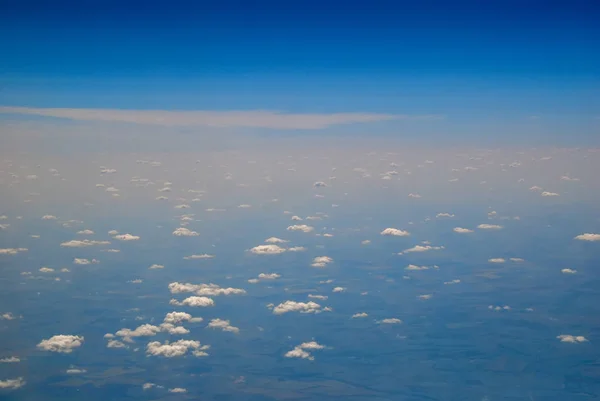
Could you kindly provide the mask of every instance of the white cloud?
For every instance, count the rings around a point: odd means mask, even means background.
[[[417,199],[422,197],[421,196],[421,195],[413,193],[410,193],[408,196],[408,197]]]
[[[17,319],[16,315],[15,317],[11,312],[7,312],[0,315],[0,320],[13,320]]]
[[[454,214],[446,213],[438,213],[436,216],[436,218],[451,218],[456,216]]]
[[[23,387],[26,383],[26,381],[21,377],[14,379],[0,380],[0,389],[17,389]]]
[[[100,262],[96,259],[93,259],[91,260],[83,258],[74,258],[74,259],[73,263],[77,265],[84,265],[97,264]]]
[[[151,269],[164,269],[164,265],[157,264],[153,264],[148,268]]]
[[[507,305],[502,306],[498,305],[497,306],[491,305],[490,306],[489,304],[488,309],[496,311],[506,311],[511,310],[511,307]]]
[[[300,221],[304,220],[300,217],[295,215],[291,217],[291,220],[296,221]]]
[[[502,229],[503,227],[499,225],[487,224],[481,224],[476,227],[480,229],[491,230],[495,230]]]
[[[57,218],[56,216],[50,215],[44,215],[42,218],[42,220],[56,220]]]
[[[356,313],[353,315],[352,316],[353,320],[355,318],[364,318],[368,317],[368,314],[364,312],[360,312],[362,313]]]
[[[600,234],[592,233],[585,233],[577,236],[573,239],[579,240],[586,241],[600,241]]]
[[[178,324],[186,321],[191,322],[200,322],[204,320],[201,318],[195,318],[190,314],[185,312],[181,312],[173,311],[175,312],[170,312],[166,314],[163,320],[164,323],[174,324]]]
[[[217,318],[216,319],[212,319],[208,325],[208,328],[213,328],[228,332],[232,332],[236,334],[239,334],[240,329],[231,325],[229,320],[225,320]]]
[[[454,232],[463,234],[467,233],[471,233],[475,231],[466,228],[456,227],[453,230]]]
[[[324,267],[329,264],[333,262],[333,258],[326,256],[319,256],[314,258],[312,263],[311,266],[314,267]]]
[[[321,312],[321,305],[314,302],[310,301],[306,303],[302,302],[297,302],[288,300],[274,307],[273,312],[275,314],[284,314],[289,312],[312,313],[317,313]]]
[[[53,268],[43,267],[39,269],[40,272],[45,273],[49,273],[54,272],[54,269]]]
[[[157,341],[155,341],[148,343],[146,349],[146,353],[150,356],[161,356],[169,358],[173,357],[177,357],[185,355],[190,350],[201,350],[202,348],[199,341],[189,340],[179,340],[171,343],[167,342],[163,344]]]
[[[128,346],[122,342],[118,340],[109,340],[107,344],[107,348],[125,348]]]
[[[110,230],[109,232],[108,230],[108,235],[109,235],[113,236],[118,234],[119,232],[116,230]]]
[[[462,281],[459,279],[452,279],[454,280],[444,282],[445,285],[449,285],[456,284],[460,283]]]
[[[160,327],[149,324],[144,324],[139,326],[133,330],[126,328],[121,329],[116,332],[116,336],[122,337],[126,342],[131,342],[132,338],[153,336],[157,334],[161,331]]]
[[[589,341],[583,336],[575,336],[566,334],[562,334],[556,337],[562,342],[573,343],[581,343]]]
[[[305,359],[314,360],[313,356],[305,350],[321,350],[326,347],[320,344],[315,341],[310,342],[306,342],[301,344],[297,346],[292,350],[287,352],[284,356],[288,358],[300,358]]]
[[[182,259],[189,260],[208,259],[211,259],[215,257],[214,255],[206,254],[196,254],[188,256],[187,256]]]
[[[576,274],[577,272],[578,271],[573,269],[567,268],[565,268],[561,270],[561,273],[566,274]]]
[[[178,387],[176,388],[172,388],[168,389],[168,392],[171,393],[187,393],[187,389]]]
[[[405,253],[420,252],[424,252],[432,250],[437,250],[444,249],[444,247],[442,246],[433,246],[427,245],[423,246],[421,245],[417,245],[413,247],[405,250],[401,253],[399,254]]]
[[[0,358],[0,363],[18,363],[20,362],[20,358],[16,357],[12,356],[14,357],[9,357],[1,359]]]
[[[426,300],[431,299],[433,295],[431,294],[422,294],[424,295],[419,295],[418,298],[422,300]]]
[[[489,261],[487,262],[492,263],[505,263],[506,260],[503,258],[492,258],[487,260]]]
[[[100,245],[107,245],[111,243],[109,241],[105,241],[89,240],[85,239],[87,240],[73,240],[61,243],[60,246],[63,247],[84,247]]]
[[[131,234],[128,233],[124,234],[116,235],[112,238],[122,241],[130,241],[139,240],[140,238],[141,237],[137,236]]]
[[[314,229],[314,227],[306,225],[292,225],[286,228],[289,231],[301,231],[305,233],[308,233],[313,231]]]
[[[162,323],[160,326],[161,330],[167,332],[172,335],[182,335],[187,334],[191,331],[182,326],[176,326],[170,323]]]
[[[405,270],[416,271],[429,270],[430,268],[431,267],[425,266],[420,266],[412,264],[409,264],[405,269]]]
[[[170,300],[170,304],[175,305],[183,306],[200,307],[205,307],[214,306],[215,304],[213,299],[206,297],[192,296],[187,298],[180,302],[174,299]]]
[[[271,237],[265,240],[266,243],[274,244],[281,243],[286,243],[290,241],[285,240],[275,237]]]
[[[403,321],[397,318],[387,318],[382,320],[378,323],[385,324],[401,324],[402,322]]]
[[[336,287],[334,288],[333,288],[332,292],[337,293],[346,291],[346,288],[344,287]]]
[[[312,114],[288,113],[276,111],[261,110],[243,111],[181,111],[159,110],[130,110],[108,109],[10,107],[0,107],[0,113],[20,114],[59,118],[82,121],[92,121],[115,122],[176,127],[208,126],[213,127],[244,127],[278,129],[322,129],[333,125],[410,119],[421,120],[439,119],[444,117],[433,115],[400,115],[369,113],[346,113]]]
[[[295,247],[291,247],[287,249],[287,251],[292,252],[299,252],[307,250],[306,249],[306,248],[301,246],[297,246]]]
[[[94,231],[87,229],[79,231],[78,230],[77,234],[82,235],[93,235],[94,233]]]
[[[245,290],[236,288],[222,288],[215,284],[195,284],[174,282],[167,285],[171,293],[195,292],[197,295],[204,296],[232,295],[245,294],[246,292]]]
[[[39,349],[47,351],[63,353],[71,353],[74,349],[79,347],[83,344],[84,340],[84,336],[68,335],[56,335],[50,338],[42,340],[37,346]]]
[[[525,261],[523,258],[519,258],[511,257],[509,260],[512,262],[517,263],[521,263]]]
[[[557,193],[545,191],[541,193],[541,196],[546,197],[552,197],[559,196],[559,194]]]
[[[400,236],[405,237],[403,236],[408,236],[411,234],[407,231],[401,230],[394,228],[385,228],[380,234],[384,236]]]
[[[328,296],[324,295],[317,295],[309,294],[308,297],[309,298],[315,299],[326,300],[328,299]]]
[[[269,244],[267,245],[260,245],[250,249],[250,253],[251,252],[258,255],[265,255],[280,254],[286,251],[286,249],[274,244]]]
[[[86,369],[74,368],[73,367],[66,370],[67,375],[68,374],[79,374],[86,373],[87,371]]]
[[[25,248],[0,248],[0,255],[15,255],[21,252],[25,252],[29,249]]]
[[[189,230],[189,229],[184,227],[180,227],[175,230],[174,230],[172,234],[175,236],[198,236],[199,234],[197,232]]]

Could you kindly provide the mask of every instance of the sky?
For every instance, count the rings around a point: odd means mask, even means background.
[[[598,94],[600,73],[600,5],[592,1],[253,2],[2,1],[0,7],[0,188],[0,397],[1,401],[210,400],[271,401],[279,400],[426,401],[586,401],[600,398],[600,269],[600,106]]]

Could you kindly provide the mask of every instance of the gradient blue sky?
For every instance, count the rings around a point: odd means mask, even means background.
[[[444,122],[429,122],[425,131],[472,135],[503,135],[504,131],[514,132],[514,139],[531,132],[578,143],[597,143],[600,112],[599,90],[600,68],[600,4],[595,1],[510,1],[336,2],[225,2],[55,2],[4,2],[0,23],[0,106],[123,109],[200,110],[278,110],[293,113],[363,112],[445,116]],[[396,126],[384,123],[380,131],[390,134]],[[412,124],[408,131],[423,132],[423,125]],[[4,114],[0,118],[6,120],[16,116]]]

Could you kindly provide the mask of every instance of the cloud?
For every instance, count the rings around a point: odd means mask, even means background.
[[[444,249],[444,247],[442,246],[436,246],[424,245],[426,246],[419,245],[414,246],[414,247],[407,249],[400,253],[401,254],[405,253],[420,252],[424,252],[432,250],[437,250]]]
[[[111,243],[109,241],[105,241],[89,240],[85,239],[87,240],[73,240],[61,243],[60,246],[63,247],[86,247],[100,245],[107,245]]]
[[[589,341],[583,336],[575,336],[566,334],[562,334],[556,337],[557,338],[562,342],[573,343],[581,343]]]
[[[400,236],[405,237],[403,236],[408,236],[411,234],[407,231],[401,230],[394,228],[385,228],[380,234],[384,236]]]
[[[93,259],[91,260],[83,258],[74,258],[74,259],[73,263],[77,265],[84,265],[97,264],[100,262],[96,259]]]
[[[576,274],[577,272],[578,271],[573,269],[567,268],[565,268],[561,270],[561,273],[566,274]]]
[[[207,346],[201,346],[200,341],[190,340],[179,340],[171,343],[167,342],[163,344],[157,341],[154,341],[147,344],[146,351],[147,355],[152,356],[162,356],[167,358],[178,357],[182,356],[188,353],[189,350],[198,350],[207,349]]]
[[[308,297],[314,299],[327,300],[328,298],[328,296],[324,295],[317,295],[309,294]]]
[[[285,240],[275,237],[271,237],[267,239],[266,238],[265,242],[270,244],[285,243],[290,242],[286,240]]]
[[[188,111],[100,109],[62,108],[0,107],[0,113],[31,115],[66,119],[80,121],[116,122],[174,127],[192,127],[196,126],[265,128],[282,130],[289,129],[303,129],[310,130],[326,128],[333,125],[359,123],[364,123],[395,120],[430,120],[444,118],[436,115],[398,115],[357,112],[353,113],[305,114],[263,110],[241,111]]]
[[[301,252],[306,250],[306,248],[301,246],[294,246],[296,247],[291,247],[287,249],[287,251],[292,252]]]
[[[122,241],[130,241],[139,240],[140,238],[141,237],[137,236],[131,234],[128,233],[124,234],[116,235],[112,238]]]
[[[506,260],[503,258],[492,258],[487,260],[489,261],[487,262],[492,263],[505,263]]]
[[[192,231],[184,227],[180,227],[175,230],[174,230],[172,234],[175,236],[197,236],[200,234],[196,233],[198,232]]]
[[[436,218],[451,218],[456,216],[453,214],[447,213],[443,212],[445,213],[438,213],[436,216]]]
[[[234,295],[245,294],[246,292],[245,290],[236,288],[222,288],[215,284],[196,284],[173,282],[168,285],[170,292],[174,294],[177,293],[194,292],[198,295],[203,296]]]
[[[333,288],[332,292],[334,293],[345,292],[346,290],[346,288],[344,287],[337,287]]]
[[[318,256],[313,259],[313,263],[310,265],[313,267],[324,267],[329,264],[333,262],[333,258],[326,256]]]
[[[43,267],[39,269],[40,272],[45,273],[49,273],[54,272],[54,269],[53,268]]]
[[[176,388],[172,388],[168,389],[168,392],[171,393],[187,393],[187,389],[178,387]]]
[[[465,228],[457,227],[453,229],[454,232],[463,234],[467,233],[471,233],[475,231]]]
[[[356,313],[353,315],[352,316],[353,319],[358,318],[364,318],[368,317],[368,314],[364,312],[360,312],[362,313]]]
[[[268,245],[260,245],[250,249],[250,253],[251,252],[258,255],[267,255],[280,254],[286,251],[286,249],[274,244],[270,244]]]
[[[459,279],[452,279],[454,280],[444,282],[445,285],[449,285],[456,284],[460,283],[462,281]]]
[[[182,259],[189,260],[208,259],[211,259],[215,257],[214,255],[206,254],[196,254],[188,256],[187,256]]]
[[[283,314],[290,312],[311,313],[317,313],[321,312],[321,305],[314,302],[310,301],[306,303],[302,302],[297,302],[288,300],[280,304],[273,308],[273,313],[278,315]]]
[[[93,235],[94,233],[94,231],[87,229],[79,231],[78,230],[77,234],[82,235]]]
[[[401,320],[397,318],[387,318],[382,320],[378,323],[383,324],[399,324],[403,323],[402,320]]]
[[[66,371],[67,374],[79,374],[86,373],[87,371],[86,369],[72,368],[68,369]]]
[[[541,193],[541,196],[546,197],[552,197],[559,196],[559,194],[557,193],[545,191]]]
[[[487,230],[498,230],[503,228],[503,227],[499,225],[489,224],[481,224],[477,226],[477,228]]]
[[[198,307],[205,307],[214,306],[215,304],[213,299],[206,297],[192,296],[187,298],[180,302],[174,299],[173,298],[170,302],[171,305],[185,306]]]
[[[12,356],[14,357],[9,357],[1,359],[0,358],[0,363],[16,363],[20,362],[20,358],[16,357]]]
[[[315,341],[310,342],[306,342],[301,344],[297,346],[292,350],[287,352],[284,356],[288,358],[300,358],[305,359],[314,360],[313,356],[305,350],[321,350],[326,347],[320,344]]]
[[[507,305],[502,306],[496,305],[498,306],[490,305],[489,304],[488,309],[496,311],[506,311],[511,310],[511,307]]]
[[[23,387],[26,383],[26,381],[21,377],[14,379],[0,380],[0,389],[17,389]]]
[[[164,265],[157,264],[153,264],[147,269],[164,269]]]
[[[181,323],[185,321],[194,322],[200,322],[204,319],[197,317],[199,318],[195,318],[190,314],[185,312],[181,312],[173,311],[175,312],[170,312],[166,314],[163,320],[164,323],[177,324]]]
[[[56,335],[50,338],[42,340],[37,346],[39,349],[47,351],[62,353],[71,353],[74,349],[79,347],[83,344],[84,340],[84,336],[68,335]]]
[[[118,340],[109,340],[107,344],[107,348],[125,348],[128,346],[122,342]]]
[[[146,337],[153,336],[157,334],[161,331],[160,327],[149,324],[145,324],[139,326],[133,330],[126,328],[121,329],[116,332],[116,336],[122,337],[124,341],[128,342],[132,342],[132,338],[141,337]]]
[[[573,239],[579,240],[586,241],[600,241],[600,234],[592,233],[585,233],[577,236]]]
[[[211,320],[207,327],[209,328],[220,329],[220,330],[228,332],[232,332],[236,334],[239,334],[240,329],[231,325],[229,320],[225,320],[217,318]]]
[[[313,231],[314,229],[314,227],[306,225],[292,225],[286,228],[289,231],[301,231],[305,233],[308,233]]]
[[[11,312],[7,312],[0,315],[0,320],[13,320],[17,319]]]
[[[42,220],[56,220],[57,218],[56,216],[50,215],[44,215],[42,218]],[[1,111],[1,107],[0,109]]]
[[[25,248],[0,248],[0,255],[15,255],[21,252],[25,252],[29,249]]]

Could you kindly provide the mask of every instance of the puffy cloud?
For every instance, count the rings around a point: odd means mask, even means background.
[[[17,319],[11,312],[7,312],[0,315],[0,320],[13,320]]]
[[[266,243],[274,244],[281,243],[286,243],[290,241],[285,240],[275,237],[271,237],[265,240]]]
[[[546,197],[552,197],[559,196],[559,194],[557,193],[545,191],[541,193],[541,196]]]
[[[194,292],[198,295],[203,296],[233,295],[241,294],[245,294],[247,292],[245,290],[236,288],[223,288],[215,284],[196,284],[173,282],[168,285],[170,292],[173,293]]]
[[[333,258],[326,256],[320,256],[314,258],[312,263],[311,266],[314,267],[324,267],[329,264],[333,262]]]
[[[301,231],[305,233],[308,233],[313,231],[314,229],[314,227],[306,225],[292,225],[286,228],[289,231]]]
[[[199,322],[203,320],[202,318],[195,318],[190,314],[185,312],[181,312],[173,311],[175,312],[170,312],[166,314],[164,319],[163,320],[164,323],[177,324],[181,323],[185,321],[194,322]]]
[[[57,218],[56,216],[50,215],[44,215],[42,218],[42,220],[56,220]]]
[[[534,191],[538,191],[538,192],[543,190],[544,189],[538,186],[533,186],[529,188],[529,190]]]
[[[96,259],[93,259],[91,260],[83,258],[74,258],[74,259],[73,263],[79,265],[86,265],[93,264],[97,264],[100,262]]]
[[[401,324],[402,322],[403,321],[397,318],[387,318],[382,320],[378,323],[383,324]]]
[[[17,389],[23,387],[26,383],[26,381],[21,377],[14,379],[0,380],[0,389]]]
[[[162,323],[160,326],[161,330],[167,332],[172,335],[181,335],[188,334],[190,331],[184,327],[180,326],[176,326],[170,323]]]
[[[344,287],[336,287],[334,288],[333,288],[332,292],[337,293],[346,291],[346,288]]]
[[[565,268],[561,270],[561,273],[566,274],[576,274],[577,272],[578,271],[573,269],[567,268]]]
[[[556,337],[556,338],[560,340],[561,342],[574,343],[581,343],[589,341],[583,336],[575,336],[566,334],[562,334]]]
[[[592,233],[585,233],[577,236],[573,239],[579,240],[586,241],[600,241],[600,234]]]
[[[305,350],[321,350],[326,347],[320,344],[315,341],[310,342],[306,342],[301,344],[297,346],[292,350],[287,352],[284,356],[288,358],[300,358],[305,359],[314,360],[314,357],[308,352]]]
[[[168,392],[171,393],[187,393],[187,389],[178,387],[176,388],[172,388],[168,389]]]
[[[174,299],[173,298],[170,302],[171,305],[185,306],[198,307],[205,307],[214,306],[215,304],[214,300],[210,298],[206,297],[192,296],[187,298],[180,302]]]
[[[250,249],[250,253],[251,252],[258,255],[265,255],[280,254],[286,251],[286,249],[274,244],[270,244],[268,245],[260,245]]]
[[[184,227],[180,227],[176,229],[175,229],[172,234],[175,236],[188,236],[186,237],[193,236],[199,236],[199,234],[197,232],[189,230],[189,229]]]
[[[151,269],[164,269],[164,265],[157,264],[153,264],[148,268]]]
[[[90,240],[84,239],[86,240],[73,240],[61,243],[60,246],[63,247],[86,247],[100,245],[107,245],[111,243],[108,241]]]
[[[492,258],[487,260],[489,261],[487,262],[492,263],[505,263],[506,260],[503,258]]]
[[[124,234],[116,235],[112,238],[122,241],[130,241],[139,240],[140,238],[141,237],[137,236],[131,234],[128,233]]]
[[[273,313],[278,315],[283,314],[290,312],[311,313],[317,313],[321,312],[321,305],[314,302],[310,301],[306,303],[302,302],[297,302],[288,300],[280,304],[273,308]]]
[[[207,327],[209,328],[220,329],[220,330],[228,332],[232,332],[236,334],[239,334],[240,329],[231,325],[229,320],[225,320],[217,318],[211,320]]]
[[[37,346],[39,349],[47,351],[62,353],[71,353],[74,349],[79,347],[83,344],[84,340],[84,336],[68,335],[55,335],[48,339],[42,340]]]
[[[408,236],[411,234],[407,231],[401,230],[394,228],[385,228],[380,234],[384,236],[400,236],[405,237],[403,236]]]
[[[107,344],[107,348],[126,348],[127,346],[126,344],[118,340],[109,340]]]
[[[368,317],[368,314],[364,312],[360,312],[362,313],[357,313],[353,315],[352,316],[353,320],[355,318],[364,318]]]
[[[161,331],[160,327],[149,324],[145,324],[139,326],[133,330],[126,328],[121,329],[115,333],[117,336],[122,337],[124,341],[128,342],[132,342],[132,338],[153,336],[157,334]]]
[[[294,221],[300,221],[304,220],[300,217],[295,215],[291,217],[291,220]]]
[[[93,235],[94,233],[94,231],[87,229],[79,231],[78,230],[77,234],[82,235]]]
[[[214,255],[206,254],[196,254],[188,256],[187,256],[182,259],[189,260],[208,259],[211,259],[215,257]]]
[[[43,267],[39,269],[40,272],[45,273],[49,273],[54,272],[54,269],[53,268]]]
[[[295,247],[291,247],[287,249],[287,251],[292,252],[301,252],[306,250],[306,248],[301,246],[297,246]]]
[[[463,234],[467,233],[471,233],[475,231],[466,228],[456,227],[453,230],[454,232]]]
[[[157,341],[155,341],[148,343],[146,349],[146,353],[150,356],[161,356],[169,358],[173,357],[177,357],[185,355],[190,350],[203,350],[199,341],[191,340],[179,340],[171,343],[167,342],[163,344]]]
[[[1,359],[0,358],[0,363],[16,363],[20,362],[20,358],[16,357],[12,356],[14,357],[9,357]]]
[[[476,227],[480,229],[491,230],[495,230],[502,229],[503,227],[499,225],[489,224],[481,224]]]
[[[438,246],[424,245],[426,246],[421,245],[417,245],[413,247],[408,249],[407,249],[400,253],[398,254],[417,252],[424,252],[432,250],[437,250],[444,249],[444,247],[442,246]]]
[[[361,244],[363,245],[367,245],[371,243],[371,241],[369,240],[365,240],[361,241]]]
[[[107,232],[109,233],[108,234],[112,236],[117,235],[119,232],[116,230],[111,230]]]
[[[25,252],[29,249],[25,248],[0,248],[0,255],[15,255],[21,252]]]

